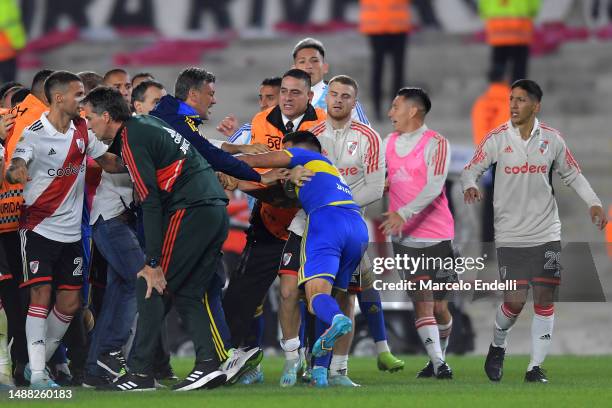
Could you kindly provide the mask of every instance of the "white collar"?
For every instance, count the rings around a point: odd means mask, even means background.
[[[536,117],[535,119],[533,128],[531,131],[529,138],[526,140],[522,139],[522,137],[518,128],[513,125],[511,121],[509,122],[510,124],[510,128],[513,129],[514,134],[521,140],[526,144],[532,139],[534,135],[538,134],[539,130],[539,121]]]
[[[407,139],[411,139],[416,137],[418,136],[420,137],[424,132],[428,130],[427,124],[423,124],[421,127],[411,132],[406,133],[402,133],[400,136]]]
[[[303,114],[296,118],[290,121],[294,124],[294,131],[297,131],[300,124],[305,114],[304,112]],[[288,118],[281,112],[283,123],[285,126],[286,128],[286,124],[291,120]]]
[[[69,126],[68,130],[64,133],[59,132],[50,122],[46,116],[50,113],[48,112],[44,112],[41,117],[40,119],[43,126],[48,134],[53,135],[57,133],[64,135],[69,134],[71,129],[72,131],[76,130],[76,127],[73,120],[71,120]]]

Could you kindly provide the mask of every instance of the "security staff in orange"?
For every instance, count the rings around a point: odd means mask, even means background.
[[[384,60],[388,55],[392,60],[393,75],[389,94],[394,95],[404,84],[405,57],[409,36],[412,29],[411,25],[410,0],[360,0],[359,31],[368,37],[371,51],[371,64],[372,68],[371,75],[372,99],[375,115],[378,122],[383,119],[382,99],[383,95],[382,87]]]
[[[5,179],[0,185],[0,296],[6,311],[9,329],[9,336],[13,337],[13,344],[11,352],[14,368],[14,378],[17,385],[24,385],[23,371],[28,361],[25,333],[25,315],[21,309],[17,279],[22,272],[22,266],[20,254],[20,239],[18,231],[19,219],[23,202],[23,186],[19,184],[9,184]],[[43,113],[49,110],[48,103],[44,94],[44,81],[54,72],[45,68],[34,75],[31,89],[31,93],[20,103],[11,109],[9,113],[15,120],[14,125],[4,141],[5,153],[5,163],[10,163],[14,150],[24,130],[41,117]]]
[[[278,208],[258,201],[253,208],[251,216],[251,226],[247,232],[247,241],[239,267],[232,275],[223,303],[223,307],[230,330],[233,346],[237,347],[244,343],[250,329],[250,325],[257,306],[261,304],[270,286],[276,277],[284,246],[288,236],[287,229],[298,209],[294,208]],[[298,69],[292,69],[283,74],[278,105],[263,111],[254,116],[251,124],[252,144],[259,143],[266,145],[272,150],[281,150],[283,135],[298,130],[308,130],[326,119],[325,111],[313,107],[310,102],[312,98],[310,74]],[[258,169],[261,173],[267,169]]]
[[[502,76],[508,72],[507,68],[511,66],[510,83],[527,78],[527,74],[529,54],[529,48],[533,41],[534,30],[533,21],[540,9],[541,0],[479,0],[479,13],[485,23],[486,41],[492,47],[491,62],[491,69],[497,75],[501,74]]]

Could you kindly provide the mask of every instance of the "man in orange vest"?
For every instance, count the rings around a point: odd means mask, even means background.
[[[510,112],[508,108],[508,100],[511,90],[507,82],[504,81],[504,76],[503,72],[492,70],[489,74],[489,87],[476,101],[473,106],[471,114],[474,146],[478,147],[484,138],[493,130],[510,119]],[[487,172],[482,179],[482,183],[484,188],[484,195],[482,212],[481,235],[481,242],[486,243],[494,243],[493,215],[493,180],[490,172]]]
[[[237,347],[244,342],[251,326],[251,322],[257,308],[262,302],[270,286],[276,277],[288,234],[287,230],[298,208],[278,208],[258,201],[254,206],[251,217],[251,226],[247,233],[247,242],[240,265],[230,278],[230,282],[224,298],[223,304],[231,334],[233,346]],[[279,104],[255,115],[251,124],[251,144],[260,143],[268,146],[272,150],[282,150],[281,141],[285,134],[299,130],[306,130],[325,120],[326,112],[311,105],[312,96],[310,74],[298,69],[292,69],[283,74],[280,91]],[[262,173],[266,169],[259,169]]]
[[[507,67],[511,64],[511,83],[517,80],[527,78],[527,72],[530,46],[533,41],[533,21],[539,12],[541,0],[479,0],[479,13],[485,23],[486,41],[492,47],[491,64],[491,70],[495,71],[495,75],[502,76],[507,72]]]
[[[19,184],[9,184],[5,178],[0,187],[0,294],[7,316],[10,336],[14,337],[12,349],[13,369],[16,385],[24,385],[23,370],[28,361],[25,333],[25,314],[22,312],[17,279],[22,273],[21,257],[15,254],[20,254],[20,240],[18,232],[18,222],[21,213],[20,209],[23,204],[23,186]],[[14,116],[14,124],[4,141],[5,151],[5,163],[10,162],[17,143],[21,137],[23,130],[39,119],[43,112],[47,111],[48,107],[44,91],[44,81],[54,71],[48,70],[43,70],[34,75],[30,93],[21,103],[10,110],[9,115]]]
[[[376,119],[380,122],[383,118],[382,113],[382,100],[383,94],[382,87],[384,58],[388,55],[393,59],[393,78],[390,95],[394,95],[403,85],[404,79],[404,63],[406,47],[411,29],[410,0],[360,0],[360,17],[359,28],[361,33],[369,37],[371,52],[371,60],[372,70],[371,75],[372,97]]]

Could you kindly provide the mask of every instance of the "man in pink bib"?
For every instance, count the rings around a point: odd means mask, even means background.
[[[403,88],[398,91],[388,115],[392,121],[395,131],[385,141],[390,206],[389,211],[383,214],[387,218],[380,226],[385,234],[392,235],[396,254],[406,255],[411,258],[421,258],[428,262],[421,262],[414,270],[403,270],[405,280],[416,282],[416,290],[410,292],[415,305],[416,329],[430,358],[428,365],[418,373],[417,378],[452,379],[452,371],[444,360],[452,325],[452,318],[448,310],[446,291],[435,291],[423,288],[422,282],[449,283],[457,281],[455,270],[446,270],[441,266],[453,257],[452,240],[454,236],[454,220],[449,208],[444,186],[450,161],[449,144],[445,138],[425,125],[425,117],[432,107],[427,92],[419,88]]]

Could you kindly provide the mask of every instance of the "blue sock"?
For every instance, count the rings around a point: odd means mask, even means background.
[[[357,294],[360,310],[366,317],[370,333],[375,342],[383,341],[387,340],[386,333],[384,315],[379,293],[372,287]]]
[[[307,312],[307,308],[305,302],[301,301],[299,303],[301,319],[300,327],[299,329],[300,347],[305,347],[306,343],[305,333],[306,331],[306,320],[308,315]]]
[[[318,317],[315,320],[315,338],[318,339],[329,327],[329,325],[322,321]],[[328,353],[324,356],[320,357],[315,357],[314,360],[313,366],[320,366],[328,368],[331,361],[332,353]]]
[[[311,301],[312,309],[317,317],[330,326],[334,317],[338,314],[342,314],[342,313],[335,299],[328,294],[320,293],[313,297]]]
[[[68,361],[67,356],[67,352],[66,347],[63,342],[61,343],[60,343],[55,352],[49,361],[49,364],[53,366],[57,364],[61,364],[69,362]]]

